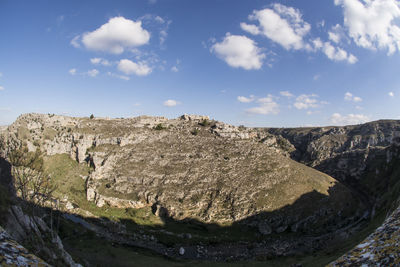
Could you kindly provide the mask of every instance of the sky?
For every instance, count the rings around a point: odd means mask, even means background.
[[[0,0],[0,125],[10,124],[22,113],[36,112],[75,116],[118,117],[132,117],[142,115],[161,116],[175,118],[183,114],[199,114],[228,123],[253,127],[289,127],[357,124],[380,119],[400,119],[400,0],[305,0],[301,1],[219,0],[186,1],[181,0],[91,1],[40,1]]]

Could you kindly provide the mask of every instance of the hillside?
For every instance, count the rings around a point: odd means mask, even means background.
[[[28,153],[39,153],[46,173],[57,187],[54,195],[59,201],[58,209],[62,214],[60,237],[75,260],[82,263],[92,260],[78,251],[72,233],[79,230],[83,236],[91,232],[113,244],[141,248],[174,258],[206,260],[259,260],[272,259],[278,256],[306,256],[315,251],[319,251],[332,261],[338,252],[333,248],[345,241],[350,245],[366,235],[356,234],[369,226],[369,220],[382,222],[384,213],[394,207],[390,204],[398,197],[398,176],[394,174],[398,152],[393,146],[400,131],[400,121],[381,121],[358,126],[287,129],[257,129],[238,127],[211,120],[204,116],[185,115],[176,119],[145,116],[125,119],[89,118],[77,118],[53,115],[26,114],[21,116],[1,134],[10,149],[23,148]],[[86,241],[94,239],[88,235]]]

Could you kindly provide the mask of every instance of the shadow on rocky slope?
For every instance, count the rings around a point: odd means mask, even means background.
[[[202,222],[195,219],[189,219],[178,221],[168,216],[168,211],[162,207],[153,206],[153,212],[158,214],[163,222],[164,226],[146,226],[135,224],[132,220],[124,219],[114,221],[104,217],[96,218],[89,218],[66,212],[56,211],[55,216],[61,218],[59,225],[54,225],[54,229],[58,228],[59,234],[62,240],[73,243],[75,238],[81,240],[86,236],[96,236],[110,243],[118,245],[148,249],[158,254],[173,258],[219,261],[234,260],[264,260],[283,256],[306,255],[323,249],[331,244],[344,241],[354,229],[367,219],[364,214],[359,213],[355,210],[346,209],[351,203],[343,203],[343,212],[336,213],[328,206],[322,203],[339,203],[341,195],[336,184],[329,189],[329,195],[325,195],[315,191],[304,194],[292,204],[271,212],[263,212],[235,222],[228,226]],[[57,250],[44,241],[46,227],[37,223],[36,228],[44,228],[32,232],[36,235],[35,240],[44,240],[32,245],[32,234],[29,238],[26,233],[34,222],[23,222],[29,220],[23,213],[18,216],[14,213],[23,211],[17,206],[23,204],[16,197],[10,186],[11,182],[10,165],[4,160],[0,158],[1,168],[1,184],[8,187],[13,203],[4,222],[4,226],[11,236],[32,250],[46,260],[54,263],[54,258],[50,260],[49,255],[55,256],[60,250],[60,245]],[[49,223],[48,211],[42,213],[43,222]],[[325,207],[320,209],[309,211],[310,207]],[[78,248],[68,247],[74,252]]]
[[[368,215],[355,211],[355,214],[332,214],[330,210],[322,209],[315,211],[314,215],[306,217],[300,220],[302,214],[310,203],[325,202],[330,198],[335,198],[335,186],[330,189],[330,197],[314,191],[303,195],[292,204],[272,212],[263,212],[236,222],[228,226],[223,226],[212,223],[205,223],[192,218],[178,221],[168,216],[166,209],[161,215],[164,226],[144,226],[127,219],[121,219],[117,222],[104,217],[98,218],[87,218],[74,214],[62,213],[63,222],[60,229],[60,237],[66,239],[73,239],[82,234],[75,230],[70,233],[67,226],[72,222],[79,225],[87,231],[94,232],[98,236],[114,244],[148,249],[161,255],[179,259],[220,261],[233,260],[264,260],[284,256],[304,256],[323,249],[333,244],[337,244],[347,239],[351,234],[368,221]],[[348,202],[343,205],[350,205]]]
[[[400,122],[390,122],[382,121],[359,126],[330,127],[307,129],[266,129],[270,133],[289,141],[296,149],[292,154],[292,158],[331,175],[343,183],[335,183],[334,179],[326,181],[327,194],[310,190],[304,191],[293,198],[293,191],[307,181],[314,188],[318,179],[295,181],[288,178],[286,190],[276,191],[272,195],[289,200],[284,205],[270,211],[259,211],[224,224],[208,223],[209,214],[196,209],[197,220],[190,216],[181,220],[177,215],[182,209],[185,199],[174,192],[180,183],[169,183],[164,192],[175,206],[164,206],[159,191],[151,200],[148,194],[141,208],[119,208],[124,216],[114,216],[111,212],[106,215],[87,212],[84,217],[86,203],[97,209],[107,210],[112,208],[108,201],[87,202],[78,204],[69,202],[71,207],[54,212],[59,219],[53,228],[57,229],[68,251],[80,262],[90,266],[93,261],[101,265],[118,265],[115,258],[109,259],[103,253],[101,244],[117,247],[141,248],[172,259],[218,261],[261,260],[294,257],[307,257],[330,248],[330,261],[340,256],[334,248],[348,241],[353,245],[361,240],[352,240],[353,235],[364,228],[375,214],[380,214],[382,221],[391,210],[400,193],[400,150],[398,136],[400,132]],[[216,161],[223,166],[228,162],[243,162],[240,157],[246,157],[241,149],[236,155],[217,154],[207,157],[201,154],[205,147],[211,151],[219,144],[221,152],[229,142],[236,149],[240,146],[247,149],[253,147],[259,155],[266,155],[266,146],[254,143],[221,140],[204,128],[195,134],[188,132],[195,124],[188,123],[188,129],[184,128],[186,144],[191,153],[195,140],[200,152],[196,154],[187,153],[189,164],[206,161],[220,172]],[[165,137],[168,142],[156,143],[152,140],[144,144],[144,152],[151,151],[146,157],[139,155],[140,162],[120,161],[130,167],[149,168],[153,171],[155,165],[147,164],[153,160],[163,163],[167,160],[174,163],[180,162],[182,154],[171,154],[184,147],[180,142],[177,150],[169,140],[182,140],[172,135],[178,128],[158,130],[151,127],[140,130],[155,137]],[[276,173],[291,168],[294,180],[301,173],[306,178],[312,175],[321,179],[324,175],[313,170],[309,172],[290,160],[271,152],[256,168],[251,164],[230,171],[226,176],[225,183],[236,182],[237,171],[246,168],[264,173],[275,163]],[[24,204],[10,191],[12,203],[5,225],[9,232],[22,242],[31,242],[12,227],[22,221],[29,222],[20,227],[26,235],[31,223],[23,214],[16,216],[20,209],[17,205]],[[264,208],[274,200],[263,199],[261,194],[268,195],[268,190],[261,190],[256,199],[251,199],[250,193],[256,189],[248,181],[254,176],[258,176],[261,184],[265,182],[263,175],[251,174],[239,185],[229,184],[243,195],[243,204],[249,199],[256,204],[259,199]],[[227,213],[242,212],[243,205],[234,204],[228,194],[218,199],[219,208],[212,213],[217,219],[224,210],[223,218],[235,218]],[[143,208],[162,222],[157,225],[136,222],[128,217]],[[94,146],[81,155],[98,161],[96,172],[104,176],[99,166],[104,166],[103,151],[94,151],[101,146]],[[52,243],[40,242],[31,248],[51,260],[57,253],[52,252]],[[10,188],[11,180],[9,165],[0,159],[1,179],[5,186]],[[204,201],[205,212],[209,212],[218,190],[208,186],[203,189],[210,192],[213,200]],[[85,253],[94,247],[105,261],[100,263]],[[40,230],[35,232],[40,239],[48,227],[35,225]],[[191,198],[191,207],[199,207],[200,198]],[[162,152],[153,154],[155,148],[148,144],[163,148],[160,144],[166,146]],[[42,222],[50,223],[47,211],[42,213]],[[99,183],[99,189],[105,191],[110,190],[111,184],[105,183],[103,188]],[[129,153],[122,159],[132,159],[135,154]],[[286,178],[270,173],[273,179]],[[159,172],[173,171],[162,167]],[[154,175],[149,175],[149,181],[154,182]],[[128,185],[136,186],[131,178]],[[128,173],[127,178],[139,176]],[[78,177],[79,184],[83,184],[82,177]],[[200,143],[198,137],[202,137],[204,142]],[[116,148],[121,149],[117,139]],[[186,166],[181,167],[183,172],[187,170]],[[190,184],[185,190],[192,189]],[[139,144],[133,147],[138,150]]]

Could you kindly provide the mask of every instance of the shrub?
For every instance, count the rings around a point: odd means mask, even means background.
[[[94,115],[92,113],[90,116],[90,119],[94,119]]]
[[[156,126],[152,129],[159,130],[167,129],[160,123],[156,125]]]
[[[199,122],[199,126],[200,125],[205,127],[210,125],[210,121],[206,119],[202,120],[204,121]]]
[[[191,133],[191,134],[196,136],[197,135],[198,135],[200,131],[198,131],[200,130],[196,128],[192,130]]]

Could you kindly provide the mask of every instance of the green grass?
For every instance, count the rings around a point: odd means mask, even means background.
[[[107,207],[98,208],[93,202],[86,201],[85,182],[79,175],[85,176],[89,174],[89,167],[85,164],[79,164],[67,155],[57,155],[46,157],[44,161],[45,171],[51,175],[58,187],[55,195],[61,198],[66,195],[73,203],[99,217],[103,217],[115,221],[120,221],[126,225],[129,232],[142,231],[146,234],[154,235],[160,242],[168,246],[180,243],[195,244],[201,242],[205,244],[210,244],[223,242],[256,241],[261,237],[252,229],[247,229],[240,225],[232,225],[225,227],[219,225],[195,223],[191,222],[163,221],[153,214],[150,207],[139,209],[122,209]],[[68,250],[75,259],[80,259],[82,263],[86,261],[95,266],[104,266],[108,265],[117,266],[245,266],[289,266],[295,263],[300,263],[304,266],[323,266],[334,260],[359,243],[383,221],[384,217],[383,211],[363,230],[344,242],[332,245],[329,250],[321,251],[313,255],[300,257],[276,258],[272,260],[260,259],[261,261],[230,263],[175,261],[140,249],[111,244],[105,240],[97,237],[92,233],[87,232],[83,234],[69,236],[65,233],[63,240]],[[183,233],[191,233],[192,239],[182,238],[177,235]],[[159,230],[165,230],[175,234],[171,235]],[[80,226],[70,223],[72,228],[77,228]],[[319,185],[312,185],[318,188]]]
[[[86,201],[85,180],[79,175],[86,176],[89,174],[89,167],[85,164],[79,164],[75,161],[70,158],[68,154],[60,154],[44,158],[44,173],[50,175],[53,182],[57,188],[54,193],[55,197],[62,199],[64,196],[68,196],[69,200],[79,205]]]

